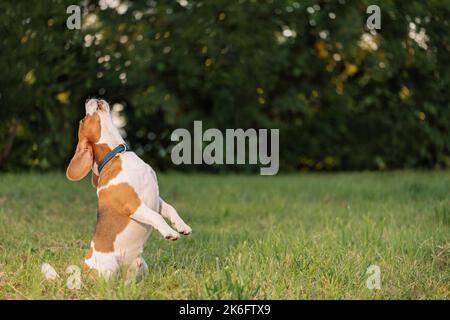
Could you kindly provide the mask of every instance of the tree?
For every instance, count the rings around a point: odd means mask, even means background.
[[[78,1],[83,10],[82,29],[74,32],[66,28],[66,3],[46,0],[28,9],[28,4],[8,2],[0,4],[4,16],[0,28],[1,69],[9,71],[0,80],[0,117],[0,165],[2,170],[63,168],[72,151],[78,121],[84,112],[83,103],[86,98],[96,96],[123,107],[121,114],[126,120],[127,139],[139,155],[159,168],[170,168],[170,133],[177,127],[192,128],[192,120],[202,120],[205,128],[280,128],[280,148],[281,170],[383,169],[413,167],[449,167],[450,142],[447,136],[450,124],[449,91],[449,50],[448,20],[450,5],[442,1],[398,3],[375,1],[381,7],[382,20],[380,32],[370,32],[366,27],[366,9],[374,1],[294,1],[290,0],[232,1]],[[212,170],[224,170],[230,167],[219,167]]]

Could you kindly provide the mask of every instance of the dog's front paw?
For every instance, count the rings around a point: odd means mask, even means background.
[[[192,233],[192,229],[186,223],[182,222],[183,223],[179,223],[175,224],[175,229],[181,234],[186,235],[190,235]]]
[[[180,234],[172,229],[170,229],[168,230],[160,233],[163,235],[165,239],[175,241],[179,239]]]

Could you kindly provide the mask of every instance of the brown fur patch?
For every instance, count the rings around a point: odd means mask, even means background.
[[[83,273],[89,278],[87,279],[96,280],[97,275],[97,271],[96,270],[91,268],[86,264],[84,264],[83,267]]]
[[[111,148],[106,144],[95,144],[93,145],[94,161],[98,164],[111,150]]]
[[[101,134],[101,121],[99,115],[96,113],[92,113],[94,114],[88,115],[80,122],[79,131],[79,140],[82,136],[87,138],[89,142],[94,143],[98,141],[99,141]]]
[[[111,159],[103,169],[97,182],[97,186],[105,186],[120,173],[122,169],[120,157],[115,157]],[[98,165],[102,159],[112,150],[107,144],[94,144],[93,147],[94,156],[94,160]]]
[[[101,186],[105,186],[121,172],[122,168],[121,161],[120,157],[117,156],[110,160],[107,164],[103,169],[100,175],[97,179],[96,187]],[[99,164],[102,159],[112,150],[107,144],[93,144],[94,161]]]
[[[122,169],[122,164],[120,156],[116,156],[108,162],[101,172],[98,181],[98,186],[104,186],[108,184],[111,180],[118,176]],[[105,144],[98,144],[94,146],[94,157],[97,164],[112,150]]]
[[[127,183],[122,183],[109,187],[99,192],[99,204],[97,218],[97,222],[93,238],[95,249],[100,252],[110,252],[114,251],[114,244],[117,234],[123,231],[130,221],[130,217],[137,210],[141,203],[140,199],[134,189]]]
[[[91,248],[90,248],[87,253],[85,257],[85,260],[87,260],[91,258],[93,253],[93,249]]]
[[[119,156],[113,158],[102,171],[101,174],[99,181],[99,186],[103,186],[107,185],[110,181],[119,175],[119,174],[122,170],[122,162]]]

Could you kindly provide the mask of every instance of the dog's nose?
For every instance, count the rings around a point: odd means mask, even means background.
[[[98,104],[99,110],[109,112],[110,110],[109,104],[104,100],[102,99],[101,98],[98,102]]]

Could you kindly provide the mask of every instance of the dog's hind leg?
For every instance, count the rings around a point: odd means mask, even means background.
[[[130,218],[137,221],[151,226],[158,230],[166,239],[171,240],[178,240],[179,236],[178,232],[177,232],[171,228],[159,213],[151,209],[142,203],[138,209],[130,216]]]
[[[165,202],[160,197],[160,212],[162,216],[170,221],[176,230],[180,233],[184,235],[188,235],[192,233],[192,229],[184,222],[173,207]]]
[[[142,257],[137,257],[131,264],[128,268],[127,275],[127,282],[135,281],[138,282],[142,280],[144,276],[148,274],[148,267],[145,261]]]

